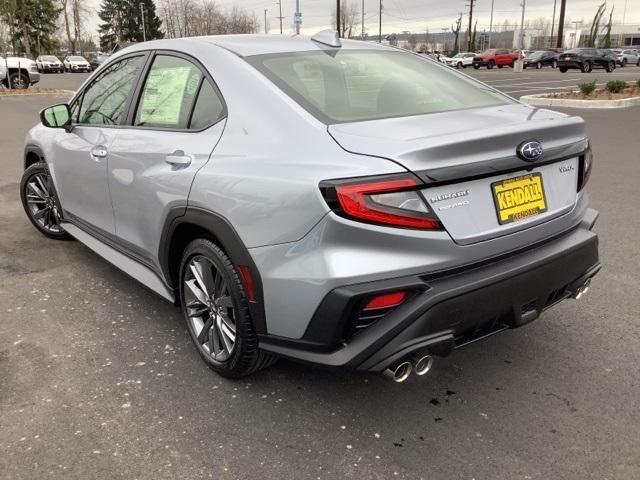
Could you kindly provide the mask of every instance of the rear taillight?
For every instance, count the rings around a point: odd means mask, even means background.
[[[422,185],[417,178],[410,174],[393,175],[321,182],[320,187],[321,191],[330,208],[336,213],[345,217],[369,223],[398,227],[420,229],[442,229],[441,223],[429,209],[419,190]]]
[[[589,180],[592,171],[594,159],[590,141],[585,152],[580,158],[579,180],[578,187],[578,191],[582,190],[585,186]]]

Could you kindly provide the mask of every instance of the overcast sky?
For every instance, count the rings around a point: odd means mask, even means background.
[[[441,32],[443,28],[450,27],[459,12],[467,12],[465,5],[469,0],[383,0],[384,7],[383,20],[383,32],[388,33],[406,30],[421,33],[428,28],[430,32]],[[331,26],[331,7],[335,6],[336,0],[299,0],[303,19],[302,33],[311,34]],[[218,0],[214,3],[223,8],[229,8],[236,4],[254,12],[262,24],[264,16],[264,9],[268,9],[268,21],[271,33],[279,32],[278,7],[275,0]],[[615,6],[614,21],[622,23],[626,5],[625,24],[636,24],[635,32],[640,25],[640,0],[608,0],[608,6]],[[519,23],[521,13],[520,0],[494,0],[494,26],[501,26],[507,19],[511,24]],[[592,18],[601,0],[567,0],[566,21],[584,19],[588,21]],[[552,19],[554,0],[526,0],[526,19],[533,19],[541,17]],[[378,34],[378,0],[365,0],[365,27],[370,34]],[[474,10],[478,19],[478,30],[489,29],[491,4],[491,0],[477,0]],[[291,32],[295,0],[282,0],[283,28],[286,34]],[[91,29],[95,31],[98,23],[97,12],[101,0],[89,0],[94,6],[95,12],[91,21]],[[349,4],[355,4],[360,12],[362,0],[347,0]],[[558,0],[557,21],[560,0]]]

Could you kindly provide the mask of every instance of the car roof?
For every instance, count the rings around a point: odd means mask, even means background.
[[[375,42],[341,39],[342,46],[338,48],[329,46],[311,39],[311,37],[300,35],[287,36],[281,35],[233,34],[235,35],[219,35],[157,40],[140,44],[136,44],[133,50],[153,48],[158,49],[184,48],[193,43],[212,44],[230,51],[241,57],[265,54],[271,54],[310,51],[373,49],[380,50],[395,51],[395,48],[384,46]],[[132,51],[130,46],[126,51]]]

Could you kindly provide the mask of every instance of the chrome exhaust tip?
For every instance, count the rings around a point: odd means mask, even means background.
[[[413,369],[412,364],[408,361],[402,361],[388,368],[383,372],[385,376],[389,377],[395,382],[399,383],[403,382],[408,379]]]
[[[433,361],[434,361],[432,356],[427,354],[417,355],[413,357],[413,369],[416,375],[421,376],[427,374],[431,369],[433,365]]]
[[[573,296],[573,298],[577,300],[579,299],[588,292],[590,285],[590,281],[592,280],[588,279],[581,287],[579,287]]]

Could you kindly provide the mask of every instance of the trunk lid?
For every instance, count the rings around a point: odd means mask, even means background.
[[[415,173],[427,183],[423,195],[456,243],[469,244],[525,229],[544,222],[570,211],[575,204],[577,196],[578,156],[586,147],[583,119],[545,110],[535,110],[518,103],[501,106],[439,113],[427,115],[331,125],[328,129],[333,138],[346,150],[355,153],[388,158]],[[536,140],[543,145],[543,156],[533,163],[518,158],[516,148],[528,140]],[[519,212],[523,205],[507,208],[522,196],[541,195],[540,202],[524,202],[538,209],[532,216],[530,211]],[[513,212],[515,220],[504,219],[504,213]],[[521,179],[513,184],[514,177]]]

